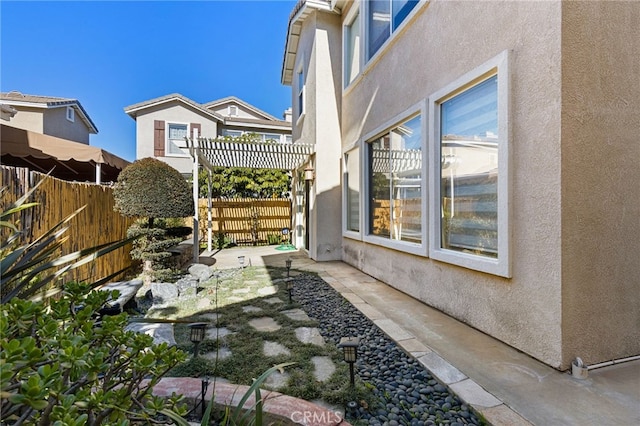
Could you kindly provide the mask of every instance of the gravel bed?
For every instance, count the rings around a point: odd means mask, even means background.
[[[301,275],[295,278],[293,297],[303,308],[308,315],[319,322],[319,331],[327,343],[337,345],[342,337],[357,336],[361,338],[358,353],[359,357],[355,365],[357,374],[360,379],[373,385],[373,392],[380,403],[375,407],[348,409],[346,415],[348,421],[361,424],[382,425],[449,425],[453,426],[486,424],[477,416],[473,410],[446,387],[434,378],[424,366],[408,355],[389,338],[369,319],[319,277],[312,275]]]

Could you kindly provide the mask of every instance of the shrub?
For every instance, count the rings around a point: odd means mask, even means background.
[[[145,158],[136,161],[125,168],[120,174],[114,188],[115,210],[128,217],[144,217],[149,219],[149,228],[153,227],[154,218],[172,218],[185,217],[195,214],[190,185],[178,171],[162,161],[152,158]]]
[[[3,424],[79,424],[98,425],[102,424],[144,423],[161,420],[167,408],[183,414],[186,410],[179,404],[179,397],[162,399],[151,395],[152,388],[169,369],[186,359],[186,354],[166,344],[153,345],[151,336],[126,330],[127,314],[99,318],[96,312],[105,305],[108,297],[118,295],[99,291],[89,292],[87,286],[69,282],[62,298],[49,304],[24,300],[16,298],[3,305],[0,317],[0,360],[1,364],[0,415]]]

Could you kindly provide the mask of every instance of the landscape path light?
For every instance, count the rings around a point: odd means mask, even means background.
[[[290,277],[290,270],[292,262],[292,258],[287,258],[285,262],[286,267],[287,271],[286,286],[288,292],[289,298],[289,303],[292,303],[292,298],[293,282]]]
[[[355,385],[354,368],[354,364],[357,359],[359,342],[361,341],[359,337],[348,336],[350,337],[344,337],[339,341],[338,347],[343,349],[344,360],[349,364],[350,370],[350,382],[353,387]]]
[[[192,323],[188,325],[190,329],[190,340],[194,345],[194,352],[193,354],[194,358],[198,356],[198,347],[200,343],[204,340],[206,325],[207,327],[207,323],[202,322],[198,323]]]
[[[238,261],[241,268],[244,268],[245,262],[245,257],[243,254],[242,256],[238,256]]]

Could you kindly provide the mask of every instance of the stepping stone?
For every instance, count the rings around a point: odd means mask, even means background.
[[[265,380],[264,384],[268,387],[272,389],[277,390],[285,386],[286,386],[288,380],[290,376],[288,372],[280,373],[279,371],[275,371]]]
[[[261,317],[259,318],[253,319],[249,321],[249,325],[250,325],[254,328],[259,331],[263,331],[270,332],[279,330],[281,327],[277,322],[270,317]]]
[[[271,304],[285,303],[281,300],[281,299],[277,297],[272,297],[274,298],[265,299],[264,302]]]
[[[219,347],[218,352],[214,351],[201,354],[202,357],[211,360],[215,360],[217,355],[217,360],[223,360],[231,356],[232,354],[231,350],[229,348],[225,347]]]
[[[277,342],[269,341],[265,341],[263,347],[263,351],[264,355],[268,356],[289,355],[291,354],[290,350],[281,344]]]
[[[166,343],[171,346],[175,346],[176,342],[174,336],[173,324],[167,323],[131,323],[125,327],[125,330],[129,330],[149,335],[153,337],[153,343],[155,344]]]
[[[239,289],[235,289],[231,292],[234,294],[247,294],[250,292],[250,288],[241,288]]]
[[[199,310],[208,308],[211,304],[211,300],[207,298],[199,298],[196,304],[196,309],[200,309]]]
[[[219,328],[213,327],[215,328],[210,328],[206,329],[206,338],[211,340],[215,340],[218,338],[223,338],[234,333],[228,329],[224,327]]]
[[[251,285],[249,286],[259,284],[259,282],[254,280],[246,280],[242,282],[246,285]]]
[[[259,295],[264,296],[276,294],[278,290],[278,288],[274,286],[268,286],[257,289],[257,292]]]
[[[309,321],[310,319],[306,313],[306,312],[301,309],[297,308],[298,309],[293,309],[285,311],[282,311],[282,313],[291,319],[298,321]]]
[[[227,298],[228,303],[229,302],[240,302],[245,300],[246,299],[239,297],[235,296],[231,296]]]
[[[210,321],[208,322],[215,322],[220,318],[221,314],[217,313],[213,312],[215,313],[207,313],[200,315],[201,317],[206,319]]]
[[[310,359],[314,365],[314,376],[318,381],[323,382],[327,381],[332,375],[335,372],[336,368],[333,362],[330,357],[326,356],[315,356]]]
[[[302,327],[295,329],[296,338],[303,343],[308,343],[313,344],[319,346],[324,346],[324,340],[320,334],[318,329],[314,327],[315,328],[305,327]]]
[[[254,306],[245,306],[243,307],[242,308],[243,312],[247,313],[256,312],[262,311],[262,309],[258,307]]]

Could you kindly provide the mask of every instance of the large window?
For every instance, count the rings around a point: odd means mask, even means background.
[[[345,207],[345,223],[346,231],[360,233],[360,167],[359,148],[355,148],[344,154],[344,169]]]
[[[402,23],[421,0],[369,0],[367,10],[367,59],[370,59],[380,48],[391,35]]]
[[[421,113],[391,128],[377,137],[369,141],[367,145],[368,189],[368,235],[396,241],[418,244],[423,244],[423,232],[422,225],[424,217],[423,210],[424,206],[422,196],[422,147],[423,141]]]
[[[434,150],[432,169],[432,211],[433,223],[431,257],[499,275],[509,276],[508,244],[509,238],[508,182],[508,85],[507,54],[505,53],[435,94],[430,99],[432,114],[432,143]]]
[[[356,8],[347,19],[343,30],[344,38],[344,87],[346,87],[356,78],[360,71],[360,17],[359,10]]]
[[[169,123],[168,126],[167,149],[166,151],[167,155],[180,156],[185,156],[189,154],[183,149],[186,149],[187,145],[186,139],[188,135],[188,124],[181,124]]]

